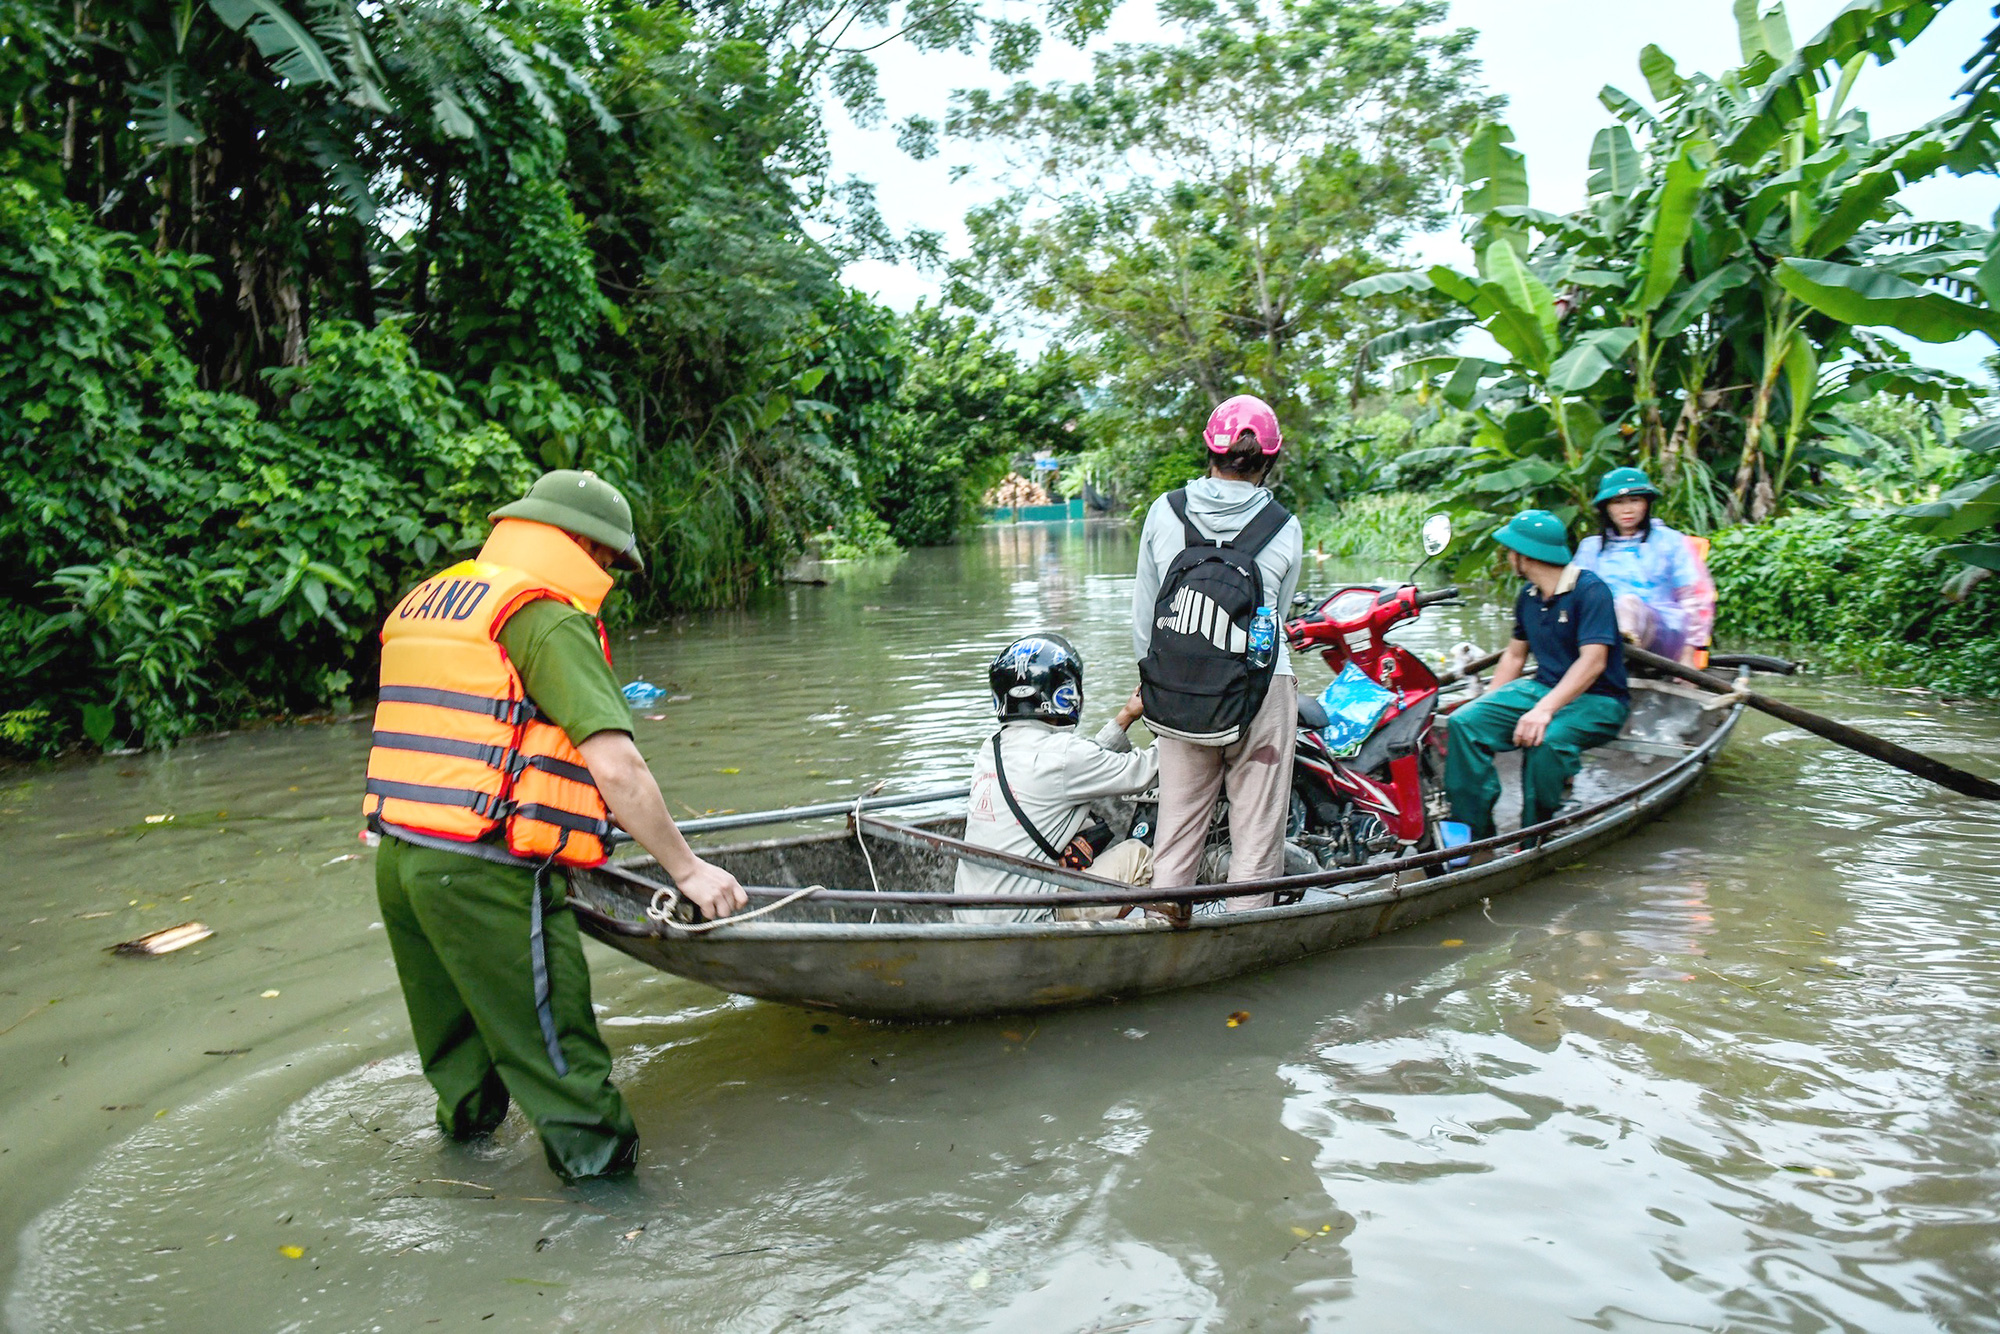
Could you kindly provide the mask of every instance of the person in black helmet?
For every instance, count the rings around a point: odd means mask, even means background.
[[[1136,839],[1111,844],[1108,828],[1091,829],[1089,803],[1094,799],[1140,793],[1156,784],[1158,769],[1154,748],[1134,752],[1126,731],[1143,712],[1136,692],[1093,740],[1075,735],[1083,704],[1083,663],[1068,641],[1051,634],[1022,638],[1005,647],[988,668],[994,708],[1001,727],[975,754],[965,839],[976,846],[1079,869],[1104,878],[1139,885],[1151,883],[1151,849]],[[960,862],[955,893],[1050,893],[1056,888],[1044,881]],[[1050,909],[957,909],[956,918],[969,923],[1050,920]],[[1080,920],[1117,915],[1117,908],[1064,910]]]

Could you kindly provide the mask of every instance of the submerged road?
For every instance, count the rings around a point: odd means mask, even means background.
[[[591,946],[599,1012],[645,1144],[633,1182],[563,1189],[517,1113],[488,1144],[453,1148],[436,1137],[355,829],[367,722],[275,729],[0,777],[0,1322],[8,1330],[1096,1331],[1701,1329],[2000,1330],[2000,825],[1992,811],[1753,715],[1696,797],[1628,842],[1492,904],[1312,962],[1164,998],[1031,1020],[920,1027],[874,1025],[730,998]],[[826,801],[879,778],[906,789],[954,781],[987,724],[982,667],[1001,642],[1036,626],[1062,629],[1086,652],[1090,727],[1129,692],[1130,533],[1080,527],[1007,530],[784,592],[752,612],[696,618],[620,637],[618,669],[692,698],[635,710],[635,734],[679,813]],[[2000,773],[2000,710],[1805,676],[1773,692],[1987,774]],[[1434,613],[1402,636],[1434,657],[1463,637],[1491,647],[1506,630],[1497,606]],[[163,959],[120,959],[105,947],[189,919],[214,927],[214,938]]]

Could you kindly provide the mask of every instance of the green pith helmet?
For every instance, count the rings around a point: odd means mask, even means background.
[[[1608,472],[1602,479],[1592,504],[1601,505],[1613,499],[1637,496],[1656,500],[1660,494],[1643,470],[1633,467],[1619,467]]]
[[[639,553],[630,507],[621,492],[593,472],[563,469],[548,472],[536,481],[525,497],[490,513],[489,520],[515,518],[543,523],[601,543],[617,552],[616,563],[626,569],[643,570],[643,561]]]
[[[1568,565],[1572,558],[1566,527],[1554,514],[1544,510],[1529,510],[1517,515],[1493,535],[1497,542],[1531,559],[1554,565]]]

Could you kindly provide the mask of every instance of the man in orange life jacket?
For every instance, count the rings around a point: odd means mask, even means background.
[[[454,1140],[482,1136],[500,1125],[512,1097],[536,1125],[550,1168],[567,1180],[630,1172],[637,1161],[637,1131],[610,1076],[611,1059],[596,1026],[578,928],[566,911],[566,867],[602,863],[614,821],[654,855],[686,897],[711,918],[729,914],[747,901],[734,876],[695,857],[667,811],[658,786],[631,738],[629,709],[614,678],[598,609],[612,586],[611,566],[641,569],[628,503],[593,473],[564,470],[542,476],[526,497],[491,514],[496,525],[479,555],[421,583],[390,612],[382,632],[382,680],[364,807],[370,826],[383,835],[377,862],[377,894],[425,1074],[438,1094],[438,1126]]]

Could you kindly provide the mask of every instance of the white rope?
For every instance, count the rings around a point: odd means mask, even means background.
[[[1702,712],[1710,712],[1733,706],[1750,698],[1751,693],[1745,683],[1738,681],[1730,692],[1717,695],[1700,706]]]
[[[723,927],[737,925],[777,911],[824,890],[824,885],[814,884],[800,889],[765,906],[728,917],[702,922],[679,922],[672,915],[683,898],[675,888],[668,886],[657,888],[645,915],[652,921],[689,934],[701,934]]]
[[[870,850],[864,836],[861,821],[864,800],[881,790],[888,780],[881,780],[857,797],[850,819],[857,842],[862,852],[874,892],[882,892]],[[874,924],[878,921],[879,907],[871,907],[869,923]]]

